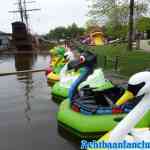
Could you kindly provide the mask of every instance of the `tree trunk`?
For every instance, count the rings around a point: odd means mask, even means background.
[[[132,47],[133,37],[133,31],[134,17],[134,0],[130,0],[130,9],[129,22],[129,31],[128,44],[128,48],[131,52],[132,51]]]

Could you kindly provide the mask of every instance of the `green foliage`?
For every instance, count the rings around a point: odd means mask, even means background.
[[[77,38],[82,35],[84,34],[85,30],[84,28],[78,27],[74,22],[72,25],[67,27],[68,28],[64,27],[57,27],[53,30],[50,31],[47,36],[48,36],[48,38],[52,40],[56,40],[58,41],[62,39],[72,39]]]
[[[90,19],[95,20],[95,22],[97,22],[101,23],[101,21],[105,18],[106,18],[105,20],[110,22],[110,21],[115,24],[115,23],[124,24],[128,24],[129,10],[129,1],[127,0],[122,1],[118,0],[87,0],[90,2],[89,5],[89,11],[88,16],[89,14]],[[134,17],[135,19],[142,15],[142,14],[146,14],[148,11],[148,7],[149,3],[148,0],[144,1],[140,0],[135,0],[134,11]]]
[[[111,37],[114,38],[121,38],[125,39],[127,35],[128,31],[128,26],[126,25],[119,25],[119,24],[116,26],[110,25],[112,24],[107,24],[105,27],[105,33],[106,35]]]
[[[69,38],[73,39],[78,37],[84,34],[85,31],[84,28],[80,28],[74,23],[70,26],[69,26],[67,30],[68,30],[68,32]]]
[[[93,18],[93,20],[101,19],[99,18],[105,15],[108,16],[112,11],[115,7],[116,3],[115,0],[90,0],[88,1],[92,3],[89,4],[89,8],[90,8],[88,15],[89,13],[89,16]]]
[[[58,41],[60,39],[64,39],[65,38],[66,28],[64,27],[59,27],[55,28],[55,29],[50,31],[48,35],[49,40],[50,39],[57,40]]]
[[[148,17],[141,17],[141,18],[137,20],[136,25],[137,30],[141,32],[147,31],[150,30],[150,18]]]

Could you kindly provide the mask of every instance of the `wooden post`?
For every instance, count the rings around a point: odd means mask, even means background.
[[[114,66],[116,73],[118,69],[119,60],[119,56],[116,56],[115,59],[115,66]]]
[[[107,65],[107,56],[104,56],[104,69]]]

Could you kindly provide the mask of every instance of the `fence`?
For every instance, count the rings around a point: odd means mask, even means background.
[[[139,56],[139,57],[134,58],[130,56],[117,56],[113,57],[105,56],[97,56],[98,60],[98,66],[102,67],[105,70],[110,70],[122,75],[129,76],[130,76],[135,73],[138,72],[146,70],[150,70],[150,58],[144,58]]]
[[[114,58],[110,58],[107,56],[98,56],[98,66],[100,66],[105,69],[110,69],[110,68],[117,72],[119,68],[119,56],[115,56]]]

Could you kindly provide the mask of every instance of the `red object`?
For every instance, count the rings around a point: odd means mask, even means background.
[[[123,111],[122,109],[118,108],[113,108],[112,111],[113,114],[120,113],[124,112]]]
[[[49,68],[46,68],[45,74],[46,76],[50,73],[52,72],[52,68],[51,67],[47,67]]]
[[[76,105],[72,105],[72,110],[74,110],[76,112],[80,112],[79,106],[78,108]]]

